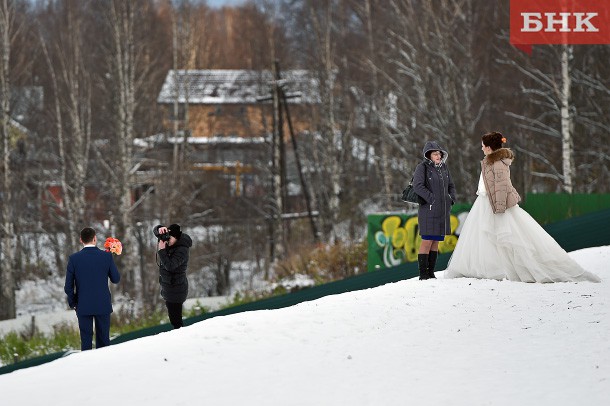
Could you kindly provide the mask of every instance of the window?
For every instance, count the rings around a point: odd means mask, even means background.
[[[168,106],[169,118],[170,121],[184,121],[186,117],[186,110],[184,104],[179,104],[178,107],[178,111],[176,116],[174,113],[174,106],[173,104]]]

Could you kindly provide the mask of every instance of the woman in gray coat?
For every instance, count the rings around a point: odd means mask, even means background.
[[[420,280],[435,278],[434,269],[438,253],[439,242],[444,240],[445,235],[450,234],[450,210],[456,199],[455,194],[455,187],[446,164],[448,153],[435,141],[428,141],[423,148],[424,160],[417,166],[414,174],[413,185],[414,190],[421,199],[418,212],[418,218],[419,230],[422,240],[419,251],[418,259]]]

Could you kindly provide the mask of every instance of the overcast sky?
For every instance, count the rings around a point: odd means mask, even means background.
[[[216,7],[220,7],[225,5],[229,6],[233,6],[240,5],[246,2],[246,0],[208,0],[207,3],[209,6]]]

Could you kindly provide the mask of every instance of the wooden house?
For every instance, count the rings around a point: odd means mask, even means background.
[[[272,132],[272,115],[271,102],[269,98],[274,83],[272,71],[230,70],[169,70],[157,100],[159,104],[165,106],[164,124],[168,131],[180,130],[187,131],[193,137],[238,137],[247,138],[264,136]],[[292,70],[283,72],[281,83],[289,97],[288,101],[294,130],[298,133],[310,130],[312,107],[319,103],[318,88],[317,83],[306,70]]]
[[[177,149],[187,151],[182,155],[189,166],[192,178],[207,184],[218,201],[231,202],[234,197],[262,197],[269,192],[269,166],[274,115],[271,93],[278,82],[273,80],[272,71],[230,70],[170,70],[160,91],[157,101],[163,108],[163,133],[136,140],[136,148],[139,160],[143,163],[138,172],[142,192],[153,183],[155,165],[171,166]],[[294,133],[298,137],[310,133],[319,102],[317,83],[306,70],[283,71],[279,83],[285,93]],[[299,182],[294,168],[290,167],[288,171],[288,188],[295,196],[300,194]],[[283,128],[288,160],[291,156],[290,131],[284,112]]]

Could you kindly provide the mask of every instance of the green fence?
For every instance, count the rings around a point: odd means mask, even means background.
[[[0,375],[12,372],[16,370],[23,369],[40,365],[53,361],[69,353],[69,352],[58,352],[37,357],[21,361],[1,367],[0,368]]]
[[[607,209],[610,209],[610,194],[588,194],[546,193],[544,194],[527,194],[525,200],[521,206],[534,218],[541,224],[547,224]]]
[[[409,262],[416,262],[419,247],[421,243],[421,237],[418,230],[418,224],[417,209],[407,212],[377,213],[367,215],[367,240],[368,244],[367,261],[367,269],[371,271],[387,269]],[[472,205],[468,204],[457,204],[452,207],[450,219],[451,235],[446,236],[444,241],[439,244],[439,253],[444,254],[451,253],[456,246],[458,238],[456,234],[467,215]]]
[[[365,273],[341,280],[309,288],[296,292],[241,305],[195,317],[185,319],[186,326],[211,318],[249,311],[278,309],[330,295],[371,288],[418,276],[417,263],[408,262],[392,268]],[[610,210],[603,210],[545,226],[546,231],[565,249],[569,251],[595,246],[610,245]],[[0,368],[0,375],[20,369],[38,365],[54,360],[64,355],[63,351],[5,366]],[[121,335],[111,340],[112,345],[143,337],[152,335],[171,330],[169,323]],[[437,269],[444,269],[449,261],[451,253],[439,255],[437,262]]]
[[[404,263],[417,261],[418,246],[422,243],[418,230],[417,210],[402,212],[373,213],[367,216],[367,240],[368,244],[367,261],[367,267],[368,271],[388,269]],[[604,210],[610,208],[610,194],[528,194],[526,200],[521,206],[540,224],[550,224]],[[472,205],[461,204],[452,206],[451,217],[451,232],[439,246],[439,252],[444,253],[451,253],[456,246],[460,229]]]
[[[568,252],[589,247],[610,245],[610,209],[598,211],[566,220],[549,224],[544,226],[545,230]]]

